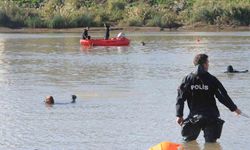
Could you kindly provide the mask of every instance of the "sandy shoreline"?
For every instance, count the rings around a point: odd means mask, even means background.
[[[167,32],[171,31],[190,32],[223,32],[250,31],[250,26],[240,26],[236,27],[228,26],[220,26],[220,27],[213,25],[201,25],[197,26],[184,26],[177,29],[172,29],[166,28],[162,29],[158,27],[112,27],[112,30],[130,32]],[[0,33],[81,33],[83,29],[84,28],[75,28],[59,29],[39,28],[23,28],[13,29],[4,27],[0,27]],[[102,27],[94,27],[89,29],[92,32],[103,32],[105,29]]]

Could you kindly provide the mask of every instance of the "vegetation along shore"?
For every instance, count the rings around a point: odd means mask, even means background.
[[[79,28],[88,26],[93,27],[102,27],[104,22],[107,22],[119,29],[124,29],[133,30],[140,29],[142,30],[148,27],[158,27],[156,28],[147,28],[154,30],[163,30],[164,28],[175,29],[179,28],[183,30],[188,29],[198,28],[215,29],[242,29],[249,30],[250,20],[250,0],[168,0],[0,0],[0,31],[4,32],[13,31],[7,28],[36,28],[40,30],[28,30],[32,32],[61,31],[59,30],[46,30],[41,28],[61,29],[68,28]],[[68,31],[74,32],[75,30],[69,29]],[[135,28],[137,27],[145,27],[143,28]],[[21,32],[23,30],[16,30]]]

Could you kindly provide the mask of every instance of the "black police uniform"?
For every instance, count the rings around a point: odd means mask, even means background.
[[[206,71],[200,65],[195,73],[191,73],[184,78],[179,88],[178,89],[178,93],[176,107],[176,117],[183,117],[184,102],[187,100],[187,102],[190,112],[182,127],[182,135],[186,141],[196,140],[201,130],[203,130],[206,143],[207,142],[215,142],[220,137],[224,121],[219,118],[220,115],[216,103],[215,97],[223,104],[227,107],[232,111],[236,111],[237,107],[228,95],[226,90],[218,79]]]
[[[108,40],[110,35],[110,26],[109,25],[105,25],[106,27],[105,40]]]

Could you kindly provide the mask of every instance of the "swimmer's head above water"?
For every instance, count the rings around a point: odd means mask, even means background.
[[[227,72],[233,72],[234,70],[232,66],[230,64],[227,68]]]
[[[54,98],[51,96],[47,96],[45,99],[45,103],[50,105],[54,104]]]
[[[72,102],[70,103],[75,103],[77,96],[76,95],[72,95]]]

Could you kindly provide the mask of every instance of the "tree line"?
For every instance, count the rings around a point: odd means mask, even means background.
[[[103,26],[104,21],[117,26],[129,26],[150,27],[173,28],[177,28],[184,25],[197,24],[217,25],[238,26],[249,26],[250,22],[250,0],[173,0],[0,0],[0,26],[10,27],[14,28],[19,27],[42,28],[65,28],[84,27],[88,26],[95,27]]]

